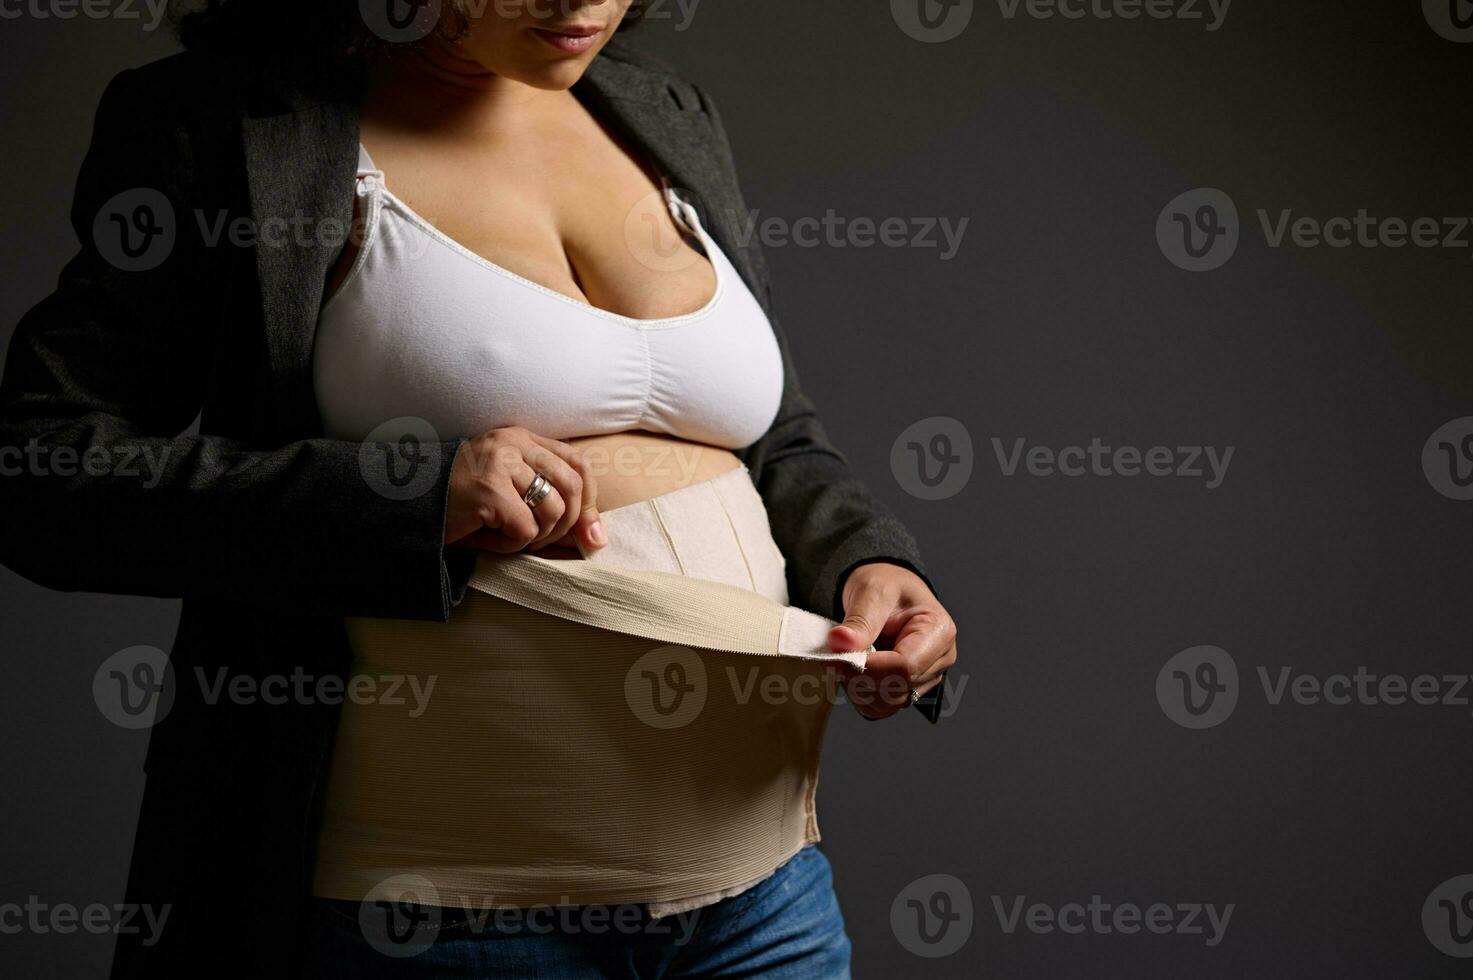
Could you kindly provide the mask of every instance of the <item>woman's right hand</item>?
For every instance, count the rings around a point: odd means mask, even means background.
[[[591,549],[602,548],[608,540],[596,506],[597,488],[591,465],[582,453],[566,444],[514,426],[491,430],[463,443],[452,465],[444,540],[446,544],[501,553],[536,551],[549,547],[576,548],[578,542]],[[552,484],[552,491],[533,509],[522,498],[539,472]]]

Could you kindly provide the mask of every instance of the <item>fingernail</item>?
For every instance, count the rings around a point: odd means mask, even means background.
[[[594,522],[589,529],[590,536],[595,545],[602,547],[607,544],[607,535],[604,526],[600,520]]]

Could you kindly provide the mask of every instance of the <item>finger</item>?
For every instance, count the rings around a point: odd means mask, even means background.
[[[558,455],[582,477],[582,495],[578,512],[570,526],[577,531],[579,540],[587,547],[597,549],[607,545],[607,533],[602,523],[597,506],[598,492],[598,480],[591,462],[586,455],[565,443],[534,435],[533,439],[549,451]]]
[[[527,552],[545,558],[562,560],[583,558],[583,554],[574,542],[574,536],[570,534],[556,542],[547,542],[530,549]]]
[[[848,652],[863,649],[876,641],[896,611],[898,592],[893,586],[867,579],[845,599],[845,617],[840,624],[831,629],[828,637],[831,650],[838,652]]]
[[[483,499],[487,494],[482,478],[482,461],[477,442],[471,441],[460,445],[453,462],[448,493],[446,520],[443,540],[445,544],[462,544],[473,548],[465,539],[484,528],[483,512],[489,512]]]
[[[549,541],[542,545],[543,548],[554,548],[574,551],[579,553],[581,540],[576,527],[561,538],[554,541]]]
[[[899,658],[891,651],[881,651],[879,655],[871,654],[870,661],[875,667],[849,677],[844,688],[846,697],[858,712],[866,718],[877,719],[891,716],[906,706],[909,700],[907,680],[899,667]]]
[[[915,686],[914,689],[918,695],[924,695],[945,682],[945,668],[920,686]],[[951,660],[955,663],[955,651],[953,650]]]
[[[568,509],[563,496],[552,479],[544,473],[551,487],[547,495],[535,506],[526,500],[526,496],[539,472],[523,460],[510,468],[512,483],[521,494],[522,505],[530,510],[538,526],[538,536],[529,548],[549,539]]]
[[[495,481],[492,486],[493,508],[487,527],[497,532],[488,550],[500,553],[515,553],[523,550],[537,538],[541,531],[532,511],[521,498],[521,494],[509,478],[504,476]]]
[[[525,550],[525,546],[518,543],[521,539],[520,534],[510,537],[500,529],[483,528],[456,543],[455,547],[500,554],[514,554]]]
[[[538,538],[536,545],[561,538],[571,529],[581,511],[583,488],[583,479],[580,473],[558,454],[545,447],[539,437],[534,436],[531,444],[524,449],[524,457],[527,463],[551,482],[562,499],[563,507],[557,518]]]
[[[913,687],[928,685],[955,662],[956,632],[949,619],[929,610],[922,610],[907,617],[894,637],[893,650],[900,656]]]
[[[865,689],[870,695],[870,706],[879,709],[888,714],[906,707],[910,702],[910,692],[914,687],[904,656],[892,650],[881,650],[870,654],[867,660],[865,675],[870,679]]]

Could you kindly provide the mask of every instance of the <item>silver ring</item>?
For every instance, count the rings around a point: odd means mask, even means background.
[[[916,689],[909,689],[909,693],[910,705],[913,706],[918,703],[922,696]]]
[[[540,472],[535,474],[533,479],[522,499],[533,510],[551,494],[553,486]]]

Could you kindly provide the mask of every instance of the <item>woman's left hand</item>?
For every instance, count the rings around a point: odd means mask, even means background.
[[[845,679],[847,696],[861,714],[871,718],[886,718],[909,706],[911,690],[923,695],[942,681],[940,675],[957,661],[957,629],[955,623],[920,576],[901,566],[879,562],[860,565],[849,574],[843,589],[844,620],[829,632],[829,645],[834,651],[856,651],[873,644],[881,648],[870,654],[864,672],[850,673]]]

